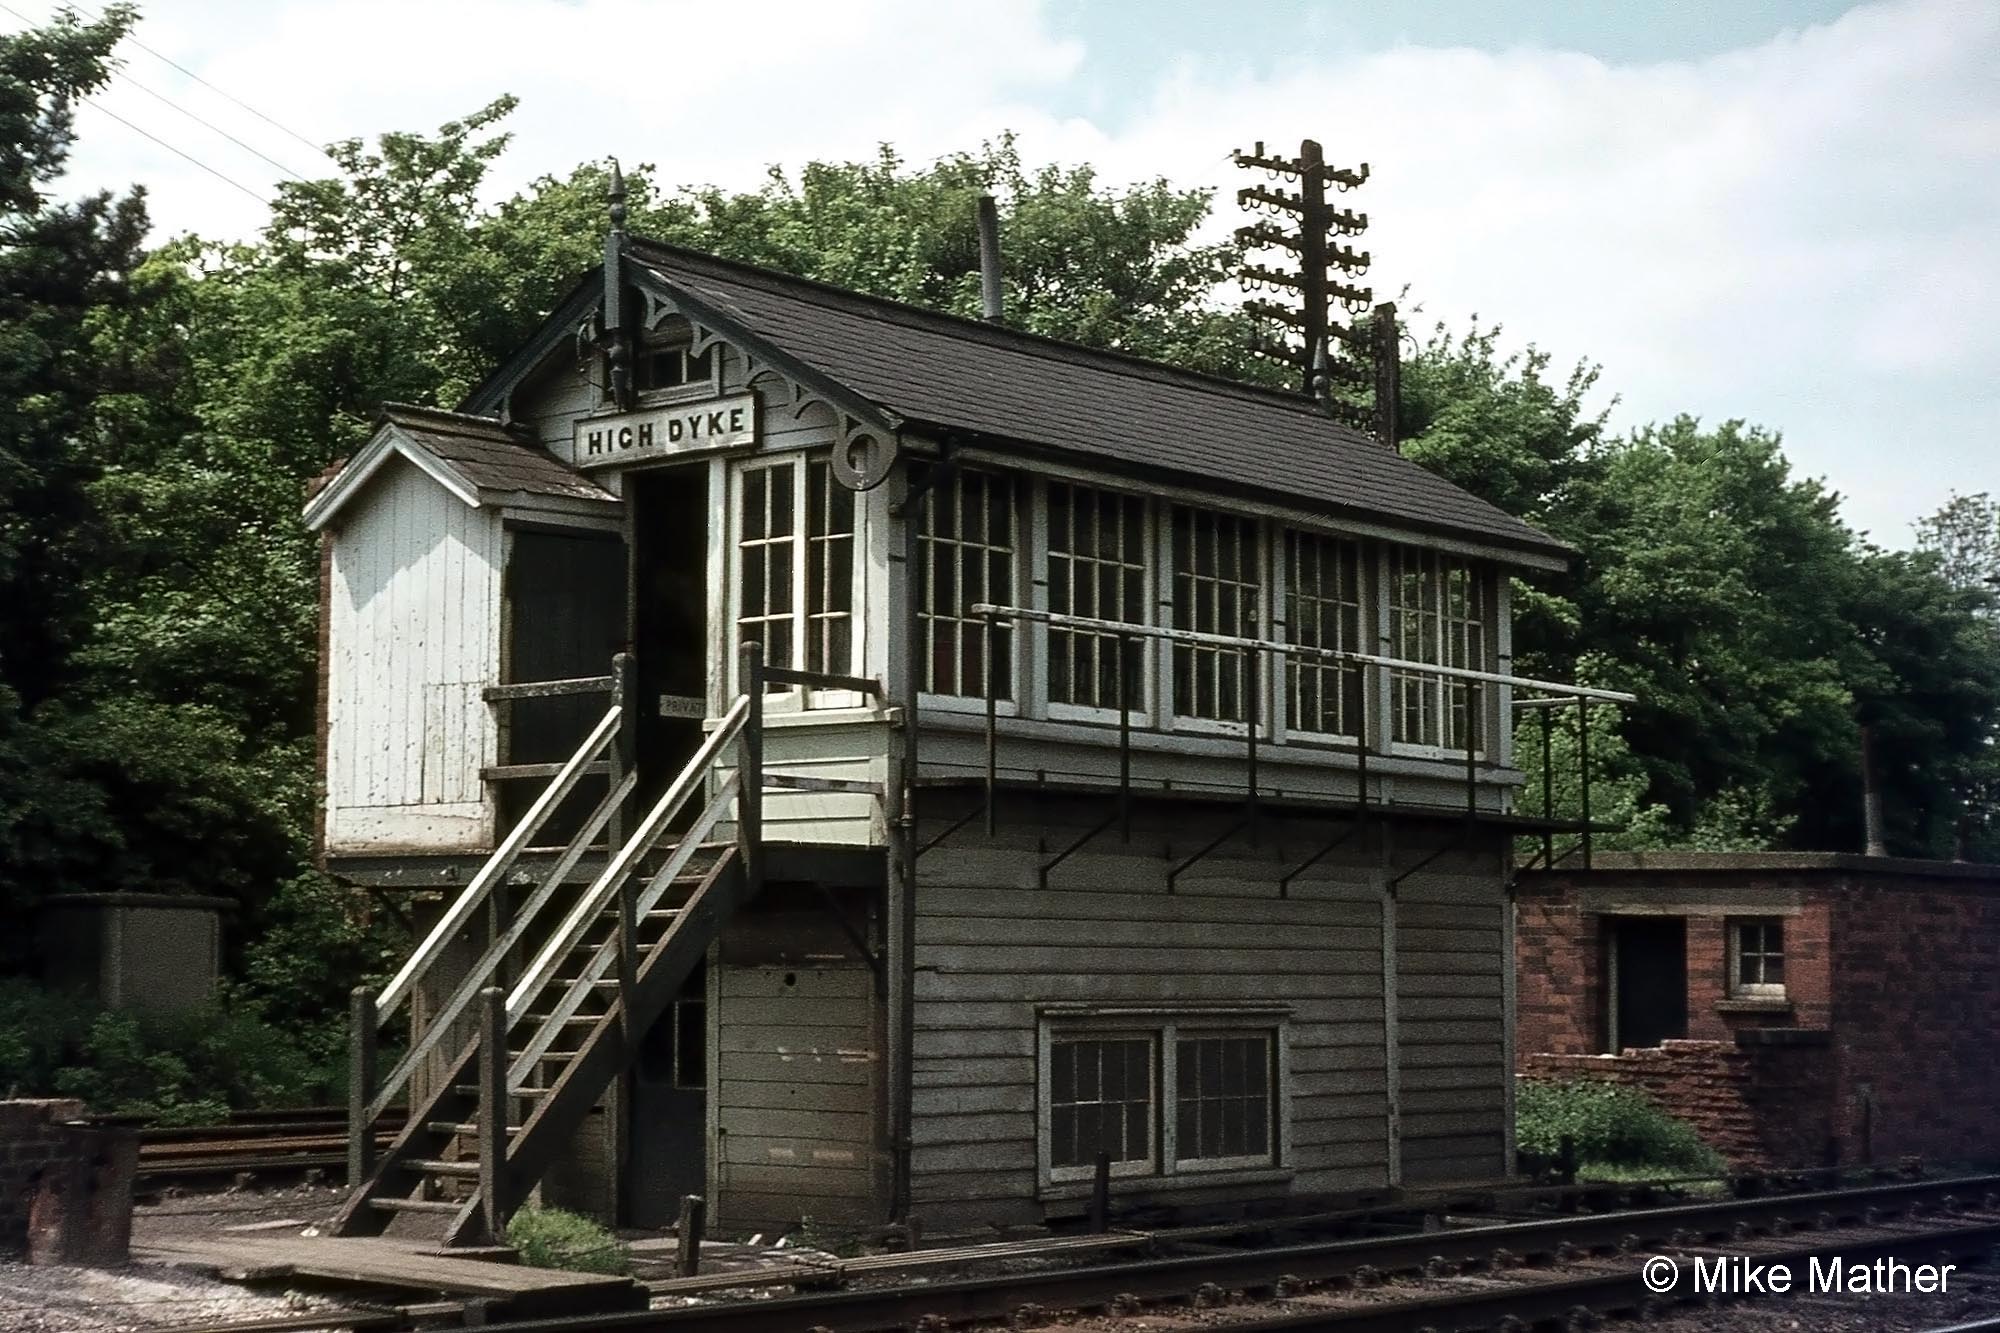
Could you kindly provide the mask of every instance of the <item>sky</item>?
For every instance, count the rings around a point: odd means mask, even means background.
[[[1030,161],[1090,162],[1112,184],[1155,177],[1217,191],[1217,229],[1237,225],[1230,149],[1318,138],[1336,164],[1370,163],[1373,175],[1351,204],[1369,214],[1375,291],[1403,297],[1420,328],[1500,322],[1507,346],[1539,345],[1563,368],[1585,359],[1602,365],[1598,405],[1621,430],[1687,413],[1713,423],[1739,417],[1781,432],[1795,468],[1843,493],[1848,521],[1885,546],[1908,546],[1914,521],[1958,493],[2000,490],[2000,5],[1990,0],[1509,0],[1250,0],[1149,4],[1094,1],[768,0],[757,6],[658,0],[152,0],[115,82],[82,110],[69,190],[146,184],[157,229],[222,237],[254,233],[276,179],[327,170],[310,145],[397,129],[429,130],[506,92],[522,97],[495,195],[593,157],[656,163],[663,182],[754,188],[768,165],[869,157],[885,141],[917,163],[1015,130]],[[0,32],[48,16],[53,0],[3,0]]]

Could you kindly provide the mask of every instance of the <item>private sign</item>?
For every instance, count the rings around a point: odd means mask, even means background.
[[[647,460],[664,456],[750,446],[756,441],[757,401],[753,393],[728,398],[660,407],[612,416],[578,420],[574,426],[575,466],[586,469]]]

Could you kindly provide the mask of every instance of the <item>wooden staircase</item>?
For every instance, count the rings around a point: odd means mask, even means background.
[[[350,1107],[350,1195],[330,1227],[339,1236],[378,1235],[400,1214],[435,1214],[446,1219],[445,1239],[452,1244],[493,1242],[638,1051],[640,1039],[667,1009],[734,911],[761,888],[761,671],[746,652],[745,688],[693,758],[579,894],[570,874],[627,802],[636,781],[612,747],[631,732],[622,690],[614,690],[611,708],[379,996],[356,991]],[[487,947],[436,1011],[409,1051],[378,1086],[373,1077],[375,1036],[434,966],[454,935],[484,918]],[[543,823],[608,751],[613,779],[607,794],[516,910],[506,910],[508,872]],[[416,1071],[428,1062],[439,1075],[379,1160],[370,1160],[374,1124],[408,1089]],[[450,1033],[475,1020],[478,1032],[444,1061]],[[734,840],[710,841],[726,816],[733,816]],[[733,750],[733,772],[717,766]]]

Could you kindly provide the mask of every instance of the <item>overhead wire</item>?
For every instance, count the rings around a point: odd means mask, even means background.
[[[211,82],[192,70],[128,33],[123,39],[254,116],[296,140],[315,152],[330,158],[333,156],[324,144],[317,143]],[[86,16],[97,17],[88,7],[69,0],[66,6]]]
[[[81,99],[115,121],[123,125],[268,207],[271,201],[250,187],[243,184],[216,168],[121,116],[93,98],[85,97]]]
[[[117,113],[98,98],[85,95],[79,98],[111,119],[268,207],[271,202],[266,196],[208,162]],[[303,175],[169,97],[139,82],[122,69],[111,69],[111,78],[120,79],[296,180],[306,180]],[[324,155],[327,151],[292,130],[127,34],[124,38],[228,100]],[[36,21],[2,0],[0,9],[29,25]],[[88,14],[82,6],[72,4],[66,7]]]

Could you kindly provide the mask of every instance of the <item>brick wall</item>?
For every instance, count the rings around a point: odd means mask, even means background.
[[[1731,1156],[1750,1152],[1738,1112],[1750,1107],[1758,1153],[1783,1164],[1818,1162],[1830,1137],[1845,1162],[1918,1155],[1935,1161],[2000,1162],[2000,1064],[1990,1049],[2000,1025],[2000,867],[1830,854],[1634,854],[1598,857],[1594,870],[1523,874],[1517,903],[1517,1068],[1527,1075],[1605,1077],[1655,1089],[1693,1121],[1713,1125]],[[1598,1056],[1606,1035],[1607,941],[1620,915],[1679,915],[1687,921],[1688,1036],[1708,1054],[1627,1053],[1616,1060],[1552,1061],[1541,1057]],[[1777,1008],[1728,997],[1727,920],[1738,915],[1777,915],[1785,922],[1785,1001]]]
[[[1995,880],[1914,893],[1897,883],[1857,879],[1842,887],[1836,909],[1832,1027],[1840,1058],[1841,1083],[1836,1093],[1842,1139],[1856,1157],[1869,1150],[1878,1161],[1913,1154],[1935,1161],[2000,1162],[2000,1061],[1994,1048],[2000,1037],[2000,871]]]
[[[1575,895],[1559,887],[1552,890],[1520,893],[1516,905],[1516,1052],[1590,1055],[1602,1049],[1605,1011],[1600,916],[1580,910]]]
[[[1822,1160],[1831,1126],[1829,1114],[1832,1064],[1824,1045],[1672,1039],[1655,1048],[1595,1056],[1536,1054],[1522,1057],[1522,1075],[1552,1081],[1595,1080],[1642,1091],[1672,1115],[1687,1122],[1737,1170],[1817,1165]]]
[[[70,1099],[0,1101],[0,1255],[19,1255],[26,1247],[30,1207],[43,1172],[66,1166],[75,1141],[63,1131],[61,1122],[79,1119],[85,1111],[82,1101]]]

